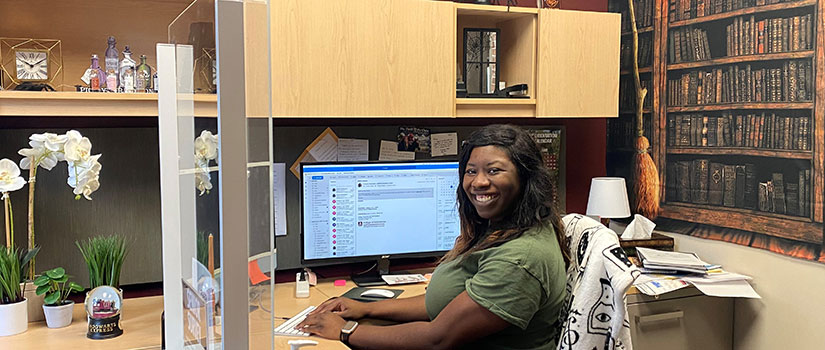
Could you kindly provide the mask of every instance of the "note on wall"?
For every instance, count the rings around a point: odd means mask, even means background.
[[[398,146],[397,142],[384,140],[381,140],[380,146],[379,159],[383,161],[390,160],[415,160],[415,152],[411,151],[398,151]]]
[[[274,163],[272,168],[273,170],[273,201],[274,213],[273,217],[275,232],[275,236],[283,236],[287,234],[286,198],[285,181],[285,163]]]
[[[431,134],[431,156],[433,157],[453,155],[457,155],[457,133],[453,132],[454,133],[447,133]]]
[[[336,161],[338,160],[338,137],[330,128],[326,128],[323,132],[310,143],[292,165],[290,169],[294,176],[300,178],[299,169],[300,162],[313,162]]]
[[[369,139],[352,139],[342,138],[338,140],[338,161],[367,161],[369,157]]]

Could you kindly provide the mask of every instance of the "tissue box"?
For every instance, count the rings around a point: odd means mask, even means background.
[[[635,257],[636,255],[635,247],[642,247],[667,251],[674,251],[674,241],[671,237],[655,232],[653,232],[650,239],[619,240],[620,245],[628,256]]]

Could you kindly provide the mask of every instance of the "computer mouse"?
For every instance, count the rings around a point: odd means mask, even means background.
[[[395,295],[392,291],[384,289],[367,289],[360,294],[361,297],[387,298],[393,298]]]

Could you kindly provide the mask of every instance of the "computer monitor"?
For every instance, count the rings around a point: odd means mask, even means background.
[[[458,161],[407,161],[403,162],[301,163],[302,211],[302,263],[308,266],[378,260],[378,272],[352,278],[360,285],[383,284],[379,274],[388,273],[388,257],[425,257],[440,256],[452,248],[460,230],[456,193],[459,182]]]

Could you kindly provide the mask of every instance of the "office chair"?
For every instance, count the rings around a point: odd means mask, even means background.
[[[558,350],[620,349],[631,350],[630,325],[628,320],[625,293],[641,273],[629,260],[620,246],[616,233],[590,217],[578,214],[569,214],[562,219],[568,240],[571,259],[567,272],[566,296],[560,316],[562,331],[558,340]]]

